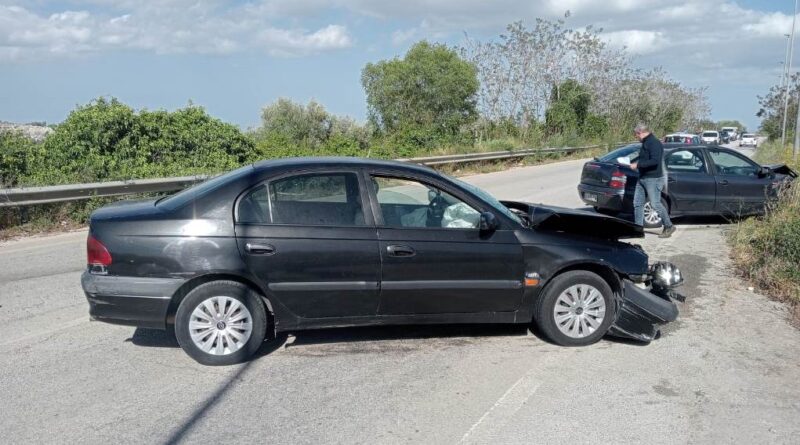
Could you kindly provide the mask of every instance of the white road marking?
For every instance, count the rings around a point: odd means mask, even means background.
[[[553,358],[557,353],[562,362],[565,354],[570,355],[574,349],[564,351],[551,351],[545,360],[539,361],[534,367],[530,369],[507,390],[469,429],[462,437],[458,444],[475,443],[485,443],[490,442],[490,437],[494,431],[501,430],[512,417],[535,393],[543,383],[539,375],[541,371]]]

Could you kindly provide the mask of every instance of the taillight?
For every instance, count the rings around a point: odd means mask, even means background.
[[[104,268],[112,264],[112,256],[106,247],[99,241],[90,234],[87,239],[87,265],[94,271],[103,271]]]
[[[624,189],[627,181],[627,177],[622,171],[617,170],[612,173],[611,179],[609,182],[609,187],[617,189]]]

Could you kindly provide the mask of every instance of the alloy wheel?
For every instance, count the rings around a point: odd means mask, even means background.
[[[251,313],[243,303],[236,299],[225,296],[214,296],[203,301],[193,310],[189,324],[189,330],[192,341],[200,349],[206,353],[213,355],[227,355],[235,352],[244,346],[250,338],[252,332],[253,320]]]
[[[606,303],[605,298],[599,290],[589,284],[577,284],[566,289],[558,296],[553,310],[553,314],[556,325],[562,333],[572,338],[583,338],[592,334],[602,325],[606,311]]]

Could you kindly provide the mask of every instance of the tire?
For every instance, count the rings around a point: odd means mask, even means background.
[[[563,346],[585,346],[596,342],[604,336],[614,321],[616,310],[616,304],[613,292],[608,283],[598,275],[592,272],[580,270],[566,272],[553,278],[546,286],[538,299],[534,312],[534,318],[540,332],[549,340],[556,344]],[[583,306],[569,307],[564,305],[571,297],[574,301],[582,295],[588,295],[590,305],[584,301]],[[603,311],[599,312],[598,299],[602,300]],[[569,334],[570,328],[577,325],[576,333]],[[589,324],[593,320],[598,323],[596,327]],[[593,307],[594,315],[588,311]],[[603,319],[595,316],[601,314]],[[562,327],[558,327],[560,320]],[[557,317],[562,318],[557,322]],[[595,296],[594,290],[599,296]]]
[[[661,227],[662,223],[661,219],[655,212],[652,208],[649,201],[645,203],[645,211],[644,228],[649,228],[649,229]],[[669,215],[669,208],[668,204],[662,196],[661,201],[662,206],[666,209]],[[652,211],[653,215],[651,218],[648,214]]]
[[[181,348],[192,358],[203,365],[218,366],[230,365],[246,361],[259,349],[265,338],[267,326],[267,317],[265,307],[260,296],[246,285],[233,281],[213,281],[199,286],[191,291],[181,302],[176,313],[175,324],[175,334]]]

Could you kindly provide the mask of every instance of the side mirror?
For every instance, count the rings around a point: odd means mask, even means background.
[[[481,232],[490,232],[495,231],[499,227],[499,223],[496,217],[493,213],[489,212],[481,212],[480,217],[479,228]]]
[[[761,167],[760,167],[757,173],[759,178],[763,178],[771,175],[772,171],[769,167],[765,167],[763,166]]]

